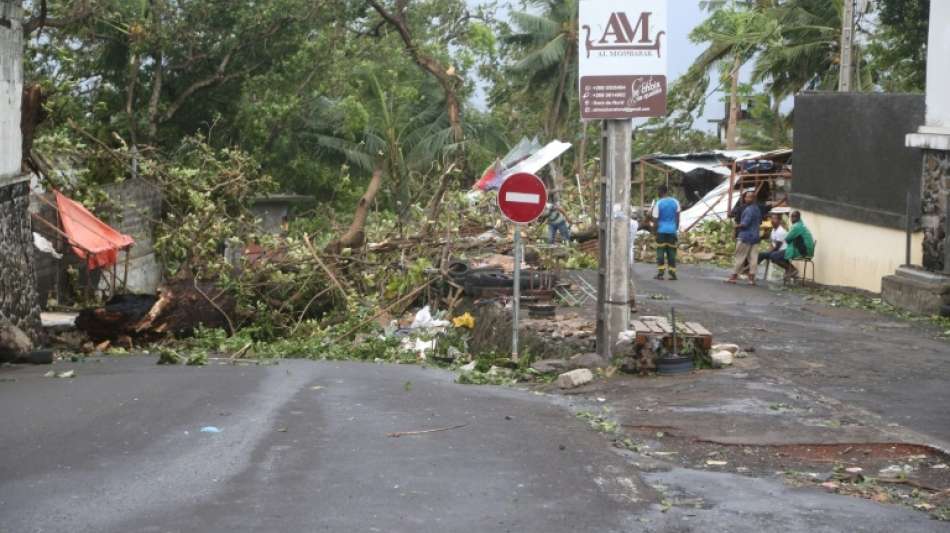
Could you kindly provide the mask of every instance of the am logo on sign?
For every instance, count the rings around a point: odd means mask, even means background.
[[[605,25],[603,35],[596,42],[591,39],[591,28],[588,24],[582,27],[586,32],[586,45],[587,57],[590,57],[592,51],[597,51],[605,55],[641,55],[636,52],[654,51],[661,58],[661,38],[665,35],[666,31],[661,31],[652,39],[650,35],[650,19],[653,12],[644,12],[640,14],[634,27],[625,12],[612,12]]]

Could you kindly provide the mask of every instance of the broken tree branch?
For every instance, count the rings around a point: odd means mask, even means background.
[[[458,92],[459,81],[455,75],[455,70],[451,66],[447,68],[434,58],[422,51],[415,41],[405,18],[405,12],[408,4],[407,0],[396,0],[395,9],[391,12],[384,7],[379,0],[367,0],[368,4],[391,26],[396,30],[402,40],[409,55],[418,66],[433,76],[443,89],[449,121],[453,132],[453,139],[456,143],[461,142],[464,136],[461,121],[461,107]]]
[[[432,284],[437,278],[433,277],[406,295],[398,299],[369,318],[365,320],[358,325],[347,332],[337,337],[331,341],[335,343],[357,332],[368,324],[397,306],[415,297]]]
[[[387,433],[387,437],[394,438],[398,438],[403,436],[407,436],[427,434],[447,431],[464,428],[470,424],[461,424],[453,426],[441,428],[426,430],[415,431],[397,432]]]
[[[348,292],[337,276],[335,274],[320,257],[319,254],[313,245],[308,235],[305,234],[303,238],[306,246],[314,259],[331,280],[336,286],[340,292],[345,302],[348,296]]]

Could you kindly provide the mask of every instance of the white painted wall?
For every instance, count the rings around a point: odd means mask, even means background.
[[[906,247],[906,232],[852,221],[801,210],[803,222],[811,231],[817,242],[814,262],[817,282],[826,285],[857,288],[880,294],[882,277],[893,274],[905,261]],[[923,234],[918,232],[912,235],[911,254],[913,264],[922,264]],[[797,268],[801,269],[801,263],[796,263]]]
[[[21,10],[15,0],[0,0],[0,38],[0,187],[20,178],[22,142],[20,126],[23,75],[22,68],[22,35]],[[11,27],[6,28],[8,22]]]
[[[930,2],[930,23],[927,65],[927,128],[938,128],[945,131],[931,131],[931,133],[950,133],[950,0],[938,0]]]

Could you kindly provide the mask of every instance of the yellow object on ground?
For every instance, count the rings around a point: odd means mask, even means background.
[[[452,320],[454,327],[459,328],[465,327],[463,328],[473,329],[475,325],[475,321],[473,316],[467,312],[464,314],[456,317]]]

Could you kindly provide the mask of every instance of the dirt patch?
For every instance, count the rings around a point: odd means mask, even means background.
[[[879,502],[905,505],[930,514],[937,519],[950,520],[950,456],[932,447],[905,443],[849,443],[827,444],[751,445],[727,443],[677,436],[662,426],[626,426],[639,453],[689,468],[726,472],[758,477],[779,474],[795,486],[814,486],[834,493],[870,499]]]

